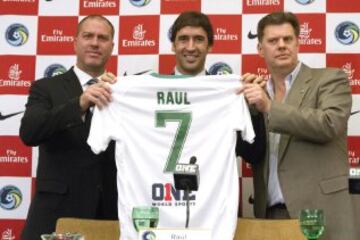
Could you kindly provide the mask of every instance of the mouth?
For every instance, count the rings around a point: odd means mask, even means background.
[[[187,62],[192,63],[196,62],[198,58],[196,55],[193,55],[185,54],[184,57]]]
[[[100,52],[92,51],[88,51],[85,53],[91,57],[97,57],[101,56],[101,53]]]
[[[283,60],[284,59],[288,59],[289,57],[289,55],[287,54],[279,54],[281,55],[277,55],[276,58],[277,59]]]

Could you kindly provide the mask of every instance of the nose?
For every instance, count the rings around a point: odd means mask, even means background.
[[[98,44],[98,38],[97,37],[93,37],[90,42],[91,45],[93,46],[97,46]]]
[[[187,41],[186,49],[189,51],[191,51],[195,49],[195,41],[193,39],[189,39],[188,43]]]
[[[281,48],[285,47],[285,43],[284,39],[280,38],[278,41],[278,47]]]

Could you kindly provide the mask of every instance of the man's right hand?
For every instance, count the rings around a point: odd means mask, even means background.
[[[91,107],[95,105],[100,109],[101,109],[106,106],[106,105],[112,101],[112,97],[111,94],[112,92],[110,87],[108,83],[106,82],[98,81],[100,82],[91,85],[84,91],[80,97],[80,106],[81,110],[85,113],[89,107]]]

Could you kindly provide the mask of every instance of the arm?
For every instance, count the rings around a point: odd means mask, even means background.
[[[254,129],[255,134],[255,138],[253,143],[251,144],[243,140],[240,132],[237,133],[237,137],[236,148],[235,148],[237,156],[241,156],[246,162],[253,164],[259,163],[264,159],[266,150],[266,131],[264,119],[264,115],[261,113],[252,113],[251,118]]]
[[[41,81],[48,81],[46,80],[40,80],[39,82],[35,82],[30,89],[30,92],[26,106],[26,110],[22,119],[20,129],[20,137],[26,145],[34,146],[38,145],[52,137],[56,134],[83,122],[81,118],[81,112],[79,102],[79,97],[75,97],[67,100],[63,100],[58,103],[54,103],[54,96],[51,95],[51,91],[48,84],[42,84]],[[60,90],[55,87],[56,91],[62,91]],[[64,93],[63,95],[64,99],[66,96]]]

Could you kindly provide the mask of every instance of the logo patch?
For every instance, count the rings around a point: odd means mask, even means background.
[[[226,63],[222,62],[220,62],[213,64],[209,69],[210,76],[211,75],[221,75],[232,74],[233,72],[232,68]]]
[[[145,240],[156,240],[156,234],[152,231],[145,231],[142,236],[142,239]]]
[[[49,66],[45,69],[44,76],[45,77],[52,77],[65,73],[67,70],[63,65],[59,64],[53,64]]]
[[[138,7],[143,7],[147,5],[152,1],[150,0],[130,0],[130,3],[135,6]]]
[[[27,28],[23,25],[18,23],[16,23],[9,26],[6,31],[6,39],[9,44],[13,46],[18,47],[24,45],[28,40],[29,36],[29,32]]]
[[[15,186],[11,185],[7,185],[0,189],[0,207],[6,210],[13,210],[19,207],[22,201],[22,194],[20,190],[20,189]]]
[[[306,5],[310,4],[316,0],[295,0],[296,2],[302,5]]]
[[[341,43],[345,45],[349,45],[353,44],[358,41],[359,37],[359,28],[355,23],[348,21],[346,21],[341,23],[336,27],[335,32],[336,39]]]

